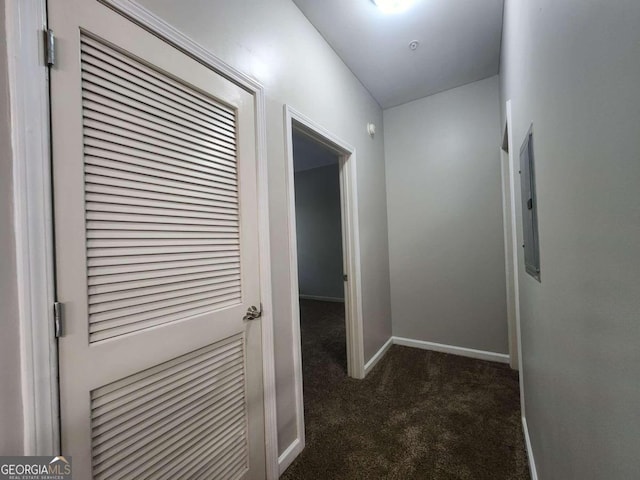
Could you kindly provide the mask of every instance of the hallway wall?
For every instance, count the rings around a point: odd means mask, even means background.
[[[508,353],[501,180],[499,109],[499,79],[496,76],[389,109],[384,111],[391,287],[394,336],[504,354]]]
[[[294,4],[289,0],[186,0],[179,2],[172,0],[138,0],[140,4],[147,7],[229,64],[255,78],[266,87],[267,135],[275,338],[279,447],[281,453],[296,439],[296,429],[289,266],[289,249],[285,179],[285,141],[283,105],[287,103],[357,149],[357,162],[365,354],[365,362],[391,337],[391,321],[385,185],[385,171],[382,134],[370,139],[366,129],[367,121],[382,126],[382,111],[376,102]]]
[[[541,268],[541,284],[524,272],[521,251],[519,257],[523,370],[526,416],[540,480],[623,480],[640,477],[640,251],[640,3],[636,0],[594,1],[506,0],[502,57],[502,109],[506,100],[512,99],[514,150],[518,151],[533,121]],[[518,233],[521,239],[521,208],[518,204]]]

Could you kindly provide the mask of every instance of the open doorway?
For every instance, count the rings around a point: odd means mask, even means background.
[[[347,375],[346,321],[340,183],[340,157],[336,152],[309,136],[295,129],[292,134],[293,150],[295,209],[298,269],[300,336],[302,360],[305,422],[307,433],[320,429],[324,419],[319,415],[326,397]]]
[[[297,440],[281,458],[281,473],[288,465],[288,458],[293,459],[305,446],[305,431],[303,379],[303,341],[308,348],[304,359],[306,367],[316,366],[322,369],[322,363],[335,374],[364,379],[364,363],[358,223],[356,167],[356,152],[354,148],[311,120],[285,105],[285,121],[287,153],[287,185],[289,233],[292,324],[296,397]]]
[[[343,376],[347,374],[344,271],[342,240],[342,226],[339,161],[340,157],[336,152],[307,135],[293,130],[293,157],[298,273],[300,316],[300,327],[303,367],[303,382],[305,390],[305,401],[309,402],[310,393],[317,391],[317,384],[323,383],[331,372]]]

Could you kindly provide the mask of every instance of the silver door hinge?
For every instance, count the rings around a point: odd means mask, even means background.
[[[59,338],[63,336],[63,304],[59,302],[54,302],[53,306],[54,316],[54,326],[55,338]]]
[[[44,33],[44,44],[45,64],[47,67],[51,67],[55,65],[56,55],[56,45],[54,32],[50,29],[46,29],[43,33]]]

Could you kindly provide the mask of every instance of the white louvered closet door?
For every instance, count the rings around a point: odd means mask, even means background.
[[[264,427],[260,320],[243,321],[247,308],[260,305],[258,254],[255,118],[253,96],[95,0],[50,1],[48,22],[58,38],[57,63],[51,75],[57,294],[64,310],[64,334],[59,343],[62,453],[73,457],[74,479],[261,479],[265,478]]]

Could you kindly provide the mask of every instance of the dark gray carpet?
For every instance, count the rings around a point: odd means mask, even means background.
[[[505,365],[398,346],[393,346],[364,381],[346,377],[346,358],[344,312],[343,304],[302,300],[301,305],[306,435],[306,448],[281,477],[286,480],[301,479],[327,479],[529,480],[528,468],[520,420],[518,375]]]

